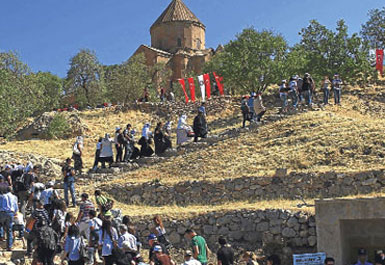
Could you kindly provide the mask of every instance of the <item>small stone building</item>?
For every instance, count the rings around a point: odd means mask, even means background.
[[[357,253],[359,248],[366,248],[369,258],[372,262],[377,250],[385,250],[385,197],[377,197],[375,198],[343,199],[328,199],[316,201],[316,216],[317,238],[317,249],[321,252],[326,252],[328,256],[336,258],[336,264],[354,264],[357,260]]]
[[[192,12],[184,3],[182,0],[173,0],[166,9],[154,23],[150,28],[151,40],[151,46],[146,45],[142,45],[135,51],[134,55],[144,53],[147,65],[152,66],[157,63],[165,63],[171,69],[172,73],[170,81],[176,81],[181,78],[186,78],[188,73],[201,73],[204,63],[210,59],[214,53],[214,49],[205,49],[205,33],[206,27]]]

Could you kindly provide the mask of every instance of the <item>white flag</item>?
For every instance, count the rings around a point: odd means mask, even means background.
[[[202,98],[202,101],[205,101],[205,84],[204,80],[203,75],[199,75],[201,76],[198,76],[198,80],[200,85]]]

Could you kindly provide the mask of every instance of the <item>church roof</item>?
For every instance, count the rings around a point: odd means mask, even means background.
[[[182,21],[186,21],[195,22],[200,24],[203,25],[203,24],[193,13],[184,3],[183,0],[172,0],[172,1],[169,5],[155,22],[151,27],[153,27],[158,24],[166,22]]]

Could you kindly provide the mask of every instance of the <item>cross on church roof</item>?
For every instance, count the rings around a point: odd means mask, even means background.
[[[153,27],[158,24],[167,22],[182,21],[186,21],[195,22],[200,24],[204,26],[203,24],[194,14],[184,3],[182,0],[173,0],[151,27]]]

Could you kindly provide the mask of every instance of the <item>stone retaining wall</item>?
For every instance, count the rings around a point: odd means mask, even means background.
[[[165,217],[163,219],[169,241],[177,248],[182,248],[186,249],[190,248],[189,243],[184,237],[184,233],[187,228],[192,228],[200,235],[204,236],[210,249],[214,251],[218,249],[217,241],[219,236],[225,236],[234,248],[254,251],[266,255],[274,253],[280,254],[285,264],[292,264],[292,259],[291,255],[294,253],[307,253],[316,251],[316,225],[314,216],[304,212],[293,212],[285,210],[243,210],[241,211],[219,212],[212,212],[200,215],[183,220],[178,220]],[[132,218],[134,223],[144,244],[152,226],[151,217],[145,219],[141,218]]]
[[[370,193],[382,191],[385,186],[385,176],[384,171],[371,171],[352,174],[339,174],[332,172],[324,174],[313,174],[295,173],[285,174],[285,170],[278,170],[275,177],[248,177],[233,179],[226,179],[219,182],[201,181],[191,181],[181,182],[174,185],[165,185],[158,181],[154,181],[149,183],[137,184],[133,183],[104,185],[101,188],[119,201],[132,204],[143,204],[156,206],[174,204],[183,206],[193,204],[221,204],[226,201],[247,200],[265,200],[281,198],[282,199],[298,199],[299,196],[305,198],[328,198]]]

